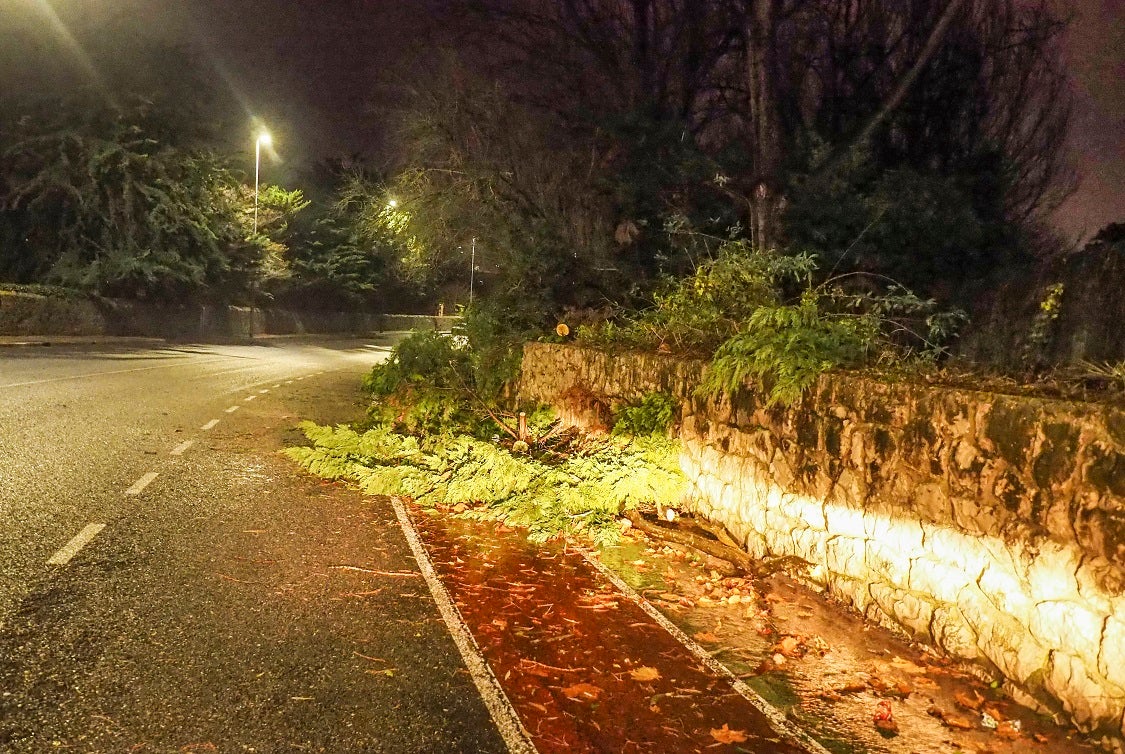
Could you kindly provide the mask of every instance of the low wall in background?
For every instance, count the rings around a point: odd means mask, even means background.
[[[73,336],[104,335],[108,326],[106,318],[94,302],[83,298],[66,298],[0,290],[0,335],[31,335],[44,334]]]
[[[755,556],[796,556],[810,563],[806,580],[849,603],[870,618],[961,659],[973,661],[997,678],[1017,701],[1045,711],[1061,713],[1083,730],[1098,733],[1120,750],[1125,739],[1125,412],[1108,406],[875,380],[857,375],[825,375],[800,403],[786,409],[765,407],[765,399],[750,386],[732,397],[706,401],[692,396],[705,365],[656,355],[610,355],[569,346],[528,344],[519,389],[521,399],[555,404],[572,423],[598,423],[594,405],[634,401],[650,391],[665,391],[683,399],[681,466],[692,484],[688,508],[723,524]]]
[[[365,335],[375,332],[431,330],[449,330],[460,318],[417,315],[394,315],[357,312],[294,311],[285,309],[203,305],[166,306],[132,301],[54,296],[0,290],[0,335],[29,336],[130,336],[161,337],[180,340],[218,338],[246,339],[264,335],[320,334]]]

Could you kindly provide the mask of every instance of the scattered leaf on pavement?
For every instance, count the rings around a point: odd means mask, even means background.
[[[979,711],[985,701],[984,697],[974,690],[971,696],[961,692],[955,692],[954,697],[957,704],[962,707],[974,711]]]
[[[630,671],[630,675],[634,681],[643,682],[649,682],[657,680],[661,677],[659,671],[655,668],[647,666],[643,666]]]
[[[781,641],[773,648],[775,653],[779,653],[789,658],[798,658],[804,655],[803,644],[797,636],[787,635],[781,638]]]
[[[594,700],[598,699],[602,692],[602,689],[589,683],[577,683],[561,689],[563,694],[571,699]]]
[[[722,727],[717,729],[711,729],[710,734],[717,742],[726,744],[739,743],[747,742],[747,737],[744,730],[731,730],[728,725],[724,723]]]

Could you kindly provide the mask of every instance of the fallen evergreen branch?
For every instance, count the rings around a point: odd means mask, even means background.
[[[679,502],[687,485],[678,464],[678,441],[662,437],[588,439],[574,452],[546,462],[530,455],[512,452],[500,444],[479,440],[467,435],[433,435],[421,439],[399,434],[382,425],[361,433],[347,427],[323,427],[307,421],[300,425],[313,446],[289,448],[285,453],[313,473],[329,479],[353,481],[369,494],[405,496],[426,507],[465,505],[462,517],[479,520],[493,520],[528,529],[531,541],[542,541],[571,534],[603,545],[614,544],[620,539],[619,513],[655,505],[672,506]]]

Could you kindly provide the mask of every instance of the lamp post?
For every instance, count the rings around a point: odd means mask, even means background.
[[[254,233],[256,236],[258,229],[258,206],[259,188],[260,158],[261,148],[263,144],[270,146],[272,142],[271,136],[268,132],[262,131],[258,136],[256,140],[255,159],[255,179],[254,202]]]
[[[475,244],[476,240],[474,236],[471,245],[471,262],[470,279],[469,302],[471,306],[473,300],[475,273]]]

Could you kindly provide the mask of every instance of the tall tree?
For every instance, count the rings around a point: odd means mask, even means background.
[[[927,292],[946,291],[945,276],[980,278],[1004,265],[1021,238],[1070,186],[1062,148],[1070,108],[1057,45],[1064,26],[1047,0],[654,0],[473,0],[468,4],[449,2],[475,70],[500,83],[506,108],[535,129],[490,131],[501,121],[487,116],[437,118],[468,149],[408,153],[426,167],[445,164],[447,177],[458,174],[450,155],[484,154],[478,145],[509,145],[507,154],[546,155],[586,169],[547,168],[548,157],[528,159],[497,175],[517,177],[526,196],[542,189],[529,165],[540,159],[550,191],[581,196],[591,204],[583,234],[561,236],[592,245],[584,252],[644,287],[662,273],[681,274],[694,260],[655,229],[671,216],[714,230],[742,222],[760,247],[785,247],[799,242],[846,269],[905,275]],[[433,202],[446,190],[434,181],[427,192]],[[519,150],[509,143],[518,131]],[[466,113],[477,104],[461,101]],[[465,101],[479,90],[466,88]]]
[[[258,236],[251,236],[250,191],[219,155],[209,150],[171,145],[159,136],[175,129],[174,116],[141,99],[126,106],[97,106],[87,101],[61,100],[8,114],[0,129],[0,275],[21,282],[52,282],[107,295],[183,297],[193,294],[243,298],[258,279],[279,272],[284,226],[274,218],[300,210],[301,198],[269,188],[266,193],[267,223]]]

